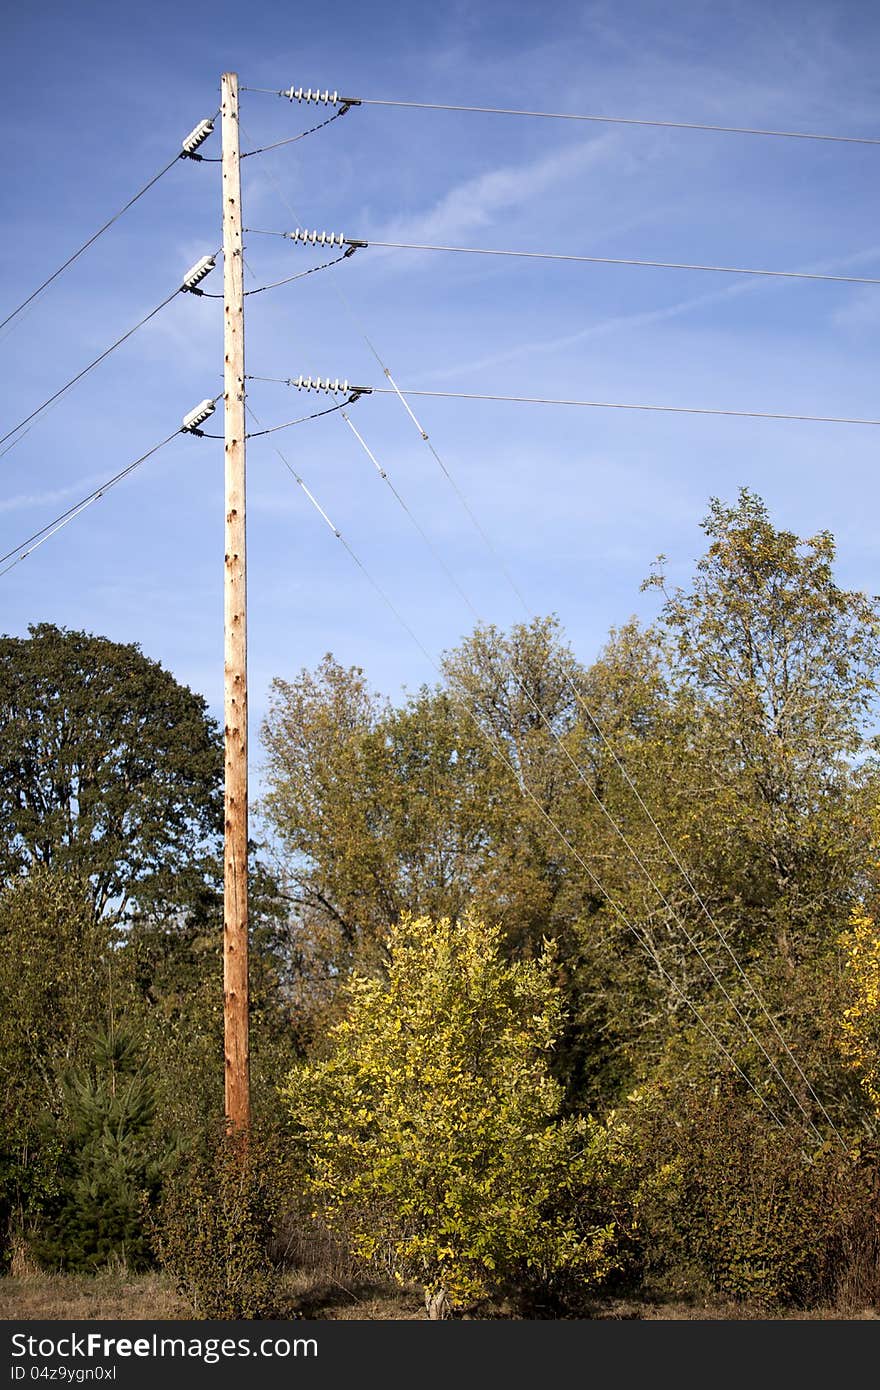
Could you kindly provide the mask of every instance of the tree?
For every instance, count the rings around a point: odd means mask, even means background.
[[[299,951],[314,980],[334,993],[340,970],[373,951],[387,924],[406,912],[458,915],[473,888],[490,840],[491,791],[487,787],[479,735],[443,693],[423,690],[397,710],[370,692],[359,668],[344,670],[328,655],[314,675],[304,671],[292,682],[276,680],[263,736],[268,755],[269,790],[263,808],[282,847],[286,880],[291,887]]]
[[[548,1059],[561,1025],[561,1001],[550,950],[536,960],[510,963],[503,960],[501,932],[466,912],[458,921],[403,918],[389,931],[387,980],[355,973],[345,987],[346,1016],[332,1030],[330,1056],[293,1070],[284,1091],[307,1154],[310,1189],[328,1221],[361,1256],[376,1260],[401,1280],[419,1280],[426,1288],[429,1312],[462,1305],[506,1289],[538,1284],[547,1290],[569,1279],[586,1288],[600,1281],[613,1264],[614,1223],[607,1214],[593,1211],[590,1189],[603,1165],[603,1130],[583,1119],[560,1119],[561,1089],[549,1074]]]
[[[18,881],[0,897],[0,1098],[5,1123],[12,1125],[18,1115],[27,1128],[35,1113],[58,1098],[58,1069],[76,1062],[85,1035],[106,1018],[114,992],[119,1003],[125,992],[124,967],[116,949],[117,937],[111,926],[92,917],[89,884],[70,876],[39,868],[30,878]]]
[[[5,834],[0,850],[0,877],[7,881],[38,866],[75,873],[91,881],[94,912],[122,918],[131,903],[162,897],[176,903],[198,889],[200,858],[222,825],[220,794],[222,759],[217,727],[206,711],[205,701],[182,685],[136,646],[44,624],[29,628],[29,638],[0,637],[0,808]]]
[[[478,910],[489,911],[493,903],[511,946],[525,953],[538,949],[544,935],[557,937],[594,898],[592,885],[554,827],[571,841],[579,840],[585,809],[589,810],[594,782],[593,768],[587,765],[581,781],[577,768],[577,746],[584,718],[579,698],[585,673],[563,640],[557,618],[549,617],[514,626],[508,635],[491,625],[481,625],[444,659],[443,670],[449,693],[477,744],[492,794],[487,809],[488,845],[480,880],[473,890]]]
[[[50,1119],[63,1109],[63,1073],[82,1059],[90,1030],[104,1025],[114,1007],[121,1008],[126,997],[126,969],[117,949],[117,934],[108,922],[94,917],[89,883],[40,867],[28,878],[18,880],[0,896],[0,1239],[38,1220],[41,1207],[56,1189],[61,1145]]]
[[[690,816],[695,855],[725,873],[750,913],[751,941],[762,928],[772,933],[781,960],[791,971],[798,955],[798,941],[818,932],[829,942],[852,901],[855,874],[868,846],[869,823],[859,799],[855,760],[866,751],[865,735],[875,700],[880,659],[880,611],[874,599],[839,587],[834,578],[835,543],[828,531],[803,541],[790,531],[774,529],[763,501],[744,488],[734,508],[713,499],[703,526],[711,542],[690,590],[665,591],[661,575],[650,580],[666,594],[662,622],[675,645],[675,681],[696,700],[698,720],[696,759],[708,770],[712,792],[708,811]]]
[[[139,1041],[133,1032],[115,1027],[109,1030],[96,1029],[87,1037],[88,1057],[62,1072],[63,1103],[59,1126],[62,1138],[59,1190],[56,1199],[45,1208],[33,1250],[44,1263],[65,1269],[91,1271],[116,1255],[135,1270],[151,1263],[151,1245],[148,1224],[149,1213],[158,1196],[163,1170],[170,1164],[174,1151],[157,1143],[153,1129],[156,1109],[154,1081]]]
[[[572,912],[565,853],[537,806],[554,812],[565,825],[577,807],[568,764],[553,739],[577,723],[578,710],[568,683],[577,663],[559,641],[556,621],[542,619],[507,636],[483,627],[445,661],[446,684],[421,690],[396,709],[370,692],[360,669],[344,670],[328,655],[314,674],[304,671],[293,681],[274,681],[272,704],[262,732],[268,755],[269,791],[263,806],[282,849],[304,935],[334,954],[332,970],[349,961],[402,914],[457,917],[468,903],[503,916],[508,938],[531,950]],[[552,693],[551,733],[534,707],[545,708]],[[523,796],[517,779],[524,781],[538,804]]]

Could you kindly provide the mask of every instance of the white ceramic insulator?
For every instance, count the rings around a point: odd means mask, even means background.
[[[333,393],[342,392],[346,394],[350,390],[348,380],[322,378],[318,377],[314,379],[309,376],[300,375],[297,379],[290,379],[290,385],[300,390]]]
[[[184,275],[182,282],[182,288],[191,289],[209,274],[215,267],[215,257],[211,255],[205,255]]]
[[[291,239],[305,243],[333,246],[336,245],[343,246],[345,242],[344,234],[323,231],[319,233],[315,230],[309,231],[298,229],[291,235]]]
[[[300,87],[292,87],[281,93],[291,101],[330,105],[338,104],[338,92],[326,90],[322,92],[318,89],[304,89]]]
[[[193,153],[208,137],[213,132],[214,126],[213,119],[207,118],[199,123],[182,142],[182,151],[187,154]]]
[[[207,398],[184,417],[181,428],[185,431],[191,431],[195,429],[215,412],[215,404],[212,399]]]

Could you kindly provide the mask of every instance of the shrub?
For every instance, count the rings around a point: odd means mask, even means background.
[[[839,1047],[849,1065],[856,1073],[876,1115],[880,1116],[880,931],[874,917],[860,909],[853,911],[849,930],[842,934],[841,940],[845,961],[845,978],[848,997],[848,1004],[839,1023]]]
[[[634,1148],[633,1170],[642,1169],[632,1199],[636,1214],[636,1247],[646,1285],[668,1295],[716,1293],[765,1305],[792,1303],[803,1305],[834,1295],[841,1273],[841,1257],[854,1230],[869,1184],[869,1169],[833,1141],[816,1151],[799,1127],[780,1129],[739,1094],[717,1088],[710,1095],[656,1088],[641,1094],[629,1110]]]
[[[271,1240],[287,1194],[287,1171],[275,1140],[251,1133],[246,1140],[236,1136],[207,1136],[181,1159],[165,1186],[155,1233],[155,1245],[161,1265],[175,1277],[177,1291],[188,1299],[196,1317],[207,1319],[251,1319],[277,1315],[279,1308],[276,1270],[271,1254]]]
[[[502,958],[500,932],[467,915],[459,921],[406,918],[388,934],[388,980],[354,975],[345,989],[347,1016],[331,1031],[331,1055],[294,1070],[284,1090],[307,1157],[308,1182],[318,1210],[355,1253],[378,1264],[400,1281],[423,1283],[431,1316],[516,1287],[598,1284],[612,1266],[613,1222],[596,1218],[584,1198],[602,1161],[602,1130],[584,1119],[560,1119],[561,1089],[548,1070],[549,1055],[561,1026],[561,1008],[549,950],[537,961],[509,963]]]

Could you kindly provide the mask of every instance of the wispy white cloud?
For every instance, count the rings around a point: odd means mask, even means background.
[[[564,183],[600,165],[622,160],[618,136],[612,133],[570,146],[531,162],[501,166],[454,185],[427,211],[393,219],[371,233],[376,240],[403,240],[414,241],[449,240],[490,224],[500,215],[544,197]]]
[[[0,513],[6,513],[50,505],[77,496],[86,495],[100,483],[101,479],[98,475],[90,475],[64,487],[36,493],[28,493],[6,498],[0,498]]]

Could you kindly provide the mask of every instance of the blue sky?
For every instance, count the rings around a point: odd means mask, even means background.
[[[253,87],[322,86],[357,96],[514,107],[880,136],[879,10],[864,3],[685,3],[281,5],[49,4],[7,18],[6,203],[0,252],[0,309],[12,308],[173,154],[184,134],[218,106],[219,73],[228,68]],[[380,385],[364,331],[403,387],[879,417],[880,287],[741,280],[690,272],[366,250],[334,269],[248,301],[247,370],[259,375],[325,374]],[[880,275],[880,148],[363,106],[312,138],[244,163],[245,225],[271,229],[303,225],[369,238]],[[827,526],[839,537],[841,581],[877,591],[878,429],[455,401],[413,400],[412,405],[535,612],[557,612],[579,656],[592,659],[612,625],[657,613],[657,595],[638,591],[655,555],[665,552],[671,578],[685,583],[703,543],[699,523],[711,494],[732,500],[742,484],[763,494],[778,522],[807,535]],[[2,631],[23,634],[29,622],[48,621],[137,642],[220,709],[222,698],[222,443],[182,437],[1,580]],[[222,389],[221,303],[182,296],[39,420],[0,464],[0,554],[170,432],[197,401]],[[313,665],[329,650],[395,696],[435,675],[294,485],[266,440],[249,447],[249,569],[252,730],[256,735],[271,678]],[[220,244],[218,165],[181,162],[0,338],[5,387],[1,434],[171,291],[188,265]],[[456,644],[472,619],[338,416],[279,433],[276,441],[432,653]],[[504,626],[524,616],[396,397],[360,401],[351,417],[485,617]],[[292,135],[313,123],[315,109],[243,94],[244,148]],[[320,257],[277,239],[249,236],[247,258],[260,284],[307,267]],[[250,403],[265,425],[296,417],[316,399],[255,382]]]

